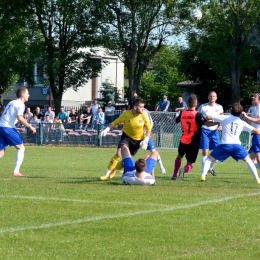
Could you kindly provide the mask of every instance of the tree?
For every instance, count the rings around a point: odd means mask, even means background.
[[[155,56],[151,61],[151,70],[145,72],[142,81],[141,86],[142,86],[140,94],[143,99],[144,99],[146,104],[151,105],[157,104],[163,95],[167,95],[168,99],[172,101],[177,101],[177,97],[181,95],[181,89],[176,85],[182,81],[186,79],[183,74],[179,72],[180,60],[180,48],[177,46],[164,46]]]
[[[52,92],[55,103],[55,110],[59,112],[63,93],[68,89],[72,87],[75,91],[91,78],[96,77],[102,66],[101,62],[91,58],[96,52],[93,46],[99,46],[102,38],[103,28],[99,18],[102,14],[99,10],[99,6],[95,6],[92,0],[48,0],[44,1],[40,0],[31,0],[24,3],[25,17],[29,14],[35,16],[35,22],[28,25],[31,30],[35,30],[40,32],[37,38],[33,39],[42,53],[41,59],[45,67],[45,72],[47,76],[46,81]]]
[[[140,94],[140,86],[143,74],[147,68],[151,60],[162,47],[168,37],[173,34],[173,24],[177,24],[180,16],[176,15],[177,5],[184,1],[172,0],[174,1],[158,0],[145,0],[141,1],[133,0],[121,0],[117,1],[113,0],[108,0],[107,4],[109,15],[105,15],[106,17],[110,17],[110,19],[106,21],[111,27],[109,38],[106,45],[112,52],[121,58],[127,68],[129,84],[128,95],[132,96],[133,90]],[[175,6],[175,13],[173,10],[169,11],[171,6]],[[170,12],[172,16],[168,16]]]

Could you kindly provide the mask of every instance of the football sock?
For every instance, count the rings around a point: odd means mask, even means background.
[[[193,167],[192,165],[188,164],[184,166],[184,173],[187,173],[191,171]]]
[[[160,155],[158,153],[158,156],[157,161],[160,167],[160,168],[164,168],[162,162]]]
[[[253,175],[256,180],[260,179],[259,178],[256,167],[255,166],[255,165],[250,158],[246,161],[246,163],[250,171]]]
[[[207,158],[207,156],[201,156],[201,164],[203,164]]]
[[[16,159],[14,171],[14,173],[19,173],[21,164],[22,164],[24,158],[24,154],[25,148],[23,145],[23,147],[17,150]]]
[[[256,167],[256,168],[260,169],[260,165],[256,162],[254,162],[254,163]]]
[[[209,169],[210,169],[211,161],[208,157],[204,162],[202,166],[202,172],[201,177],[205,177],[206,176]]]
[[[111,171],[112,170],[117,167],[115,166],[117,165],[119,160],[120,160],[121,157],[120,157],[116,155],[114,155],[110,161],[107,168]],[[110,172],[108,173],[106,171],[107,176]]]
[[[210,169],[214,169],[213,168],[218,161],[218,160],[211,162]]]
[[[177,177],[177,175],[181,165],[181,159],[180,158],[176,158],[175,161],[174,170],[173,177]]]

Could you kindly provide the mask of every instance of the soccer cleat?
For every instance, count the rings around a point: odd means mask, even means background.
[[[24,177],[24,175],[23,174],[19,172],[20,173],[14,173],[13,171],[12,176],[17,177]]]
[[[177,178],[173,176],[172,176],[170,180],[177,180]]]
[[[217,174],[213,169],[209,169],[208,173],[210,173],[214,176],[217,176]]]
[[[100,179],[101,180],[103,181],[108,179],[109,176],[105,174],[101,176]]]
[[[183,179],[184,177],[184,169],[182,168],[180,168],[178,178],[179,178]]]
[[[257,184],[260,184],[260,179],[256,179]]]
[[[164,167],[159,168],[161,169],[161,173],[164,174],[166,174],[166,171]]]
[[[201,176],[198,180],[198,182],[203,182],[207,179],[206,178],[205,176]]]
[[[110,172],[109,177],[111,179],[115,176],[116,172],[116,169],[114,169]]]

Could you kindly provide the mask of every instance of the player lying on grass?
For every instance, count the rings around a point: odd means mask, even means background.
[[[231,110],[231,115],[207,116],[206,120],[212,120],[215,122],[221,123],[222,129],[221,144],[214,149],[205,161],[199,181],[206,181],[206,175],[210,167],[211,162],[218,160],[222,162],[231,156],[234,160],[243,160],[247,165],[250,171],[253,175],[256,181],[256,182],[260,184],[260,180],[255,166],[251,159],[249,157],[246,150],[241,144],[239,137],[242,131],[246,131],[250,133],[255,133],[260,135],[260,129],[257,129],[243,121],[239,118],[244,108],[238,103],[233,103]]]
[[[121,149],[122,156],[123,160],[122,159],[122,164],[124,168],[124,172],[122,178],[122,183],[124,184],[137,185],[155,185],[154,168],[156,164],[156,162],[158,158],[158,152],[156,151],[152,152],[147,160],[143,159],[138,159],[135,163],[131,156],[130,152],[127,146],[123,145]]]

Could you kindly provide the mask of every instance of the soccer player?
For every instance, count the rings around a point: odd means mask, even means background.
[[[149,138],[151,133],[151,125],[149,121],[148,117],[146,113],[144,113],[144,104],[143,100],[138,98],[134,100],[133,104],[133,108],[123,113],[114,121],[106,128],[100,133],[100,137],[105,136],[111,129],[115,127],[121,123],[123,123],[123,130],[122,128],[123,133],[119,142],[117,152],[111,159],[106,170],[105,174],[100,177],[101,180],[106,180],[115,176],[116,171],[115,169],[121,157],[121,149],[123,145],[126,145],[129,149],[131,155],[134,156],[141,146],[142,150],[146,150],[148,145]],[[144,130],[145,127],[146,133]]]
[[[251,116],[249,116],[244,112],[241,113],[245,118],[252,122],[251,125],[255,128],[260,129],[260,123],[259,125],[260,117],[260,95],[259,93],[255,93],[252,99],[252,103],[255,105]],[[249,152],[251,160],[254,162],[256,167],[259,168],[260,168],[260,136],[256,134],[253,133],[252,138],[252,144],[250,149]]]
[[[197,99],[196,95],[192,94],[189,97],[187,105],[188,105],[188,110],[184,110],[180,112],[180,114],[176,119],[176,123],[181,123],[183,132],[180,141],[177,158],[175,160],[173,175],[170,180],[176,180],[179,171],[179,177],[182,178],[184,177],[184,173],[190,172],[192,169],[196,161],[199,149],[201,133],[201,128],[205,123],[206,121],[202,114],[196,111],[197,103]],[[185,168],[181,168],[182,159],[186,153],[187,164],[183,167]]]
[[[121,149],[122,156],[123,160],[122,159],[122,164],[124,168],[124,172],[122,178],[122,183],[124,184],[137,185],[155,185],[154,168],[156,164],[156,161],[158,157],[158,152],[156,151],[152,152],[149,157],[150,158],[144,159],[138,159],[135,163],[131,156],[130,152],[127,146],[123,145]]]
[[[242,131],[252,132],[255,134],[260,135],[260,129],[255,128],[243,121],[239,118],[244,108],[238,103],[233,103],[231,110],[231,115],[223,115],[207,116],[206,120],[212,120],[215,122],[221,123],[222,129],[221,144],[214,149],[205,161],[202,169],[202,173],[199,181],[205,181],[207,173],[211,163],[217,160],[222,162],[231,156],[236,160],[241,160],[245,161],[250,171],[253,175],[257,183],[260,184],[260,180],[255,166],[251,159],[249,157],[246,150],[241,144],[239,137]]]
[[[201,159],[202,167],[209,153],[209,150],[212,150],[219,145],[220,141],[219,138],[219,134],[220,126],[218,125],[214,125],[210,126],[204,125],[202,128],[202,134],[201,138],[200,149],[202,149],[202,155]],[[209,102],[201,105],[198,109],[198,111],[202,113],[205,118],[209,115],[215,116],[216,115],[220,115],[224,113],[222,105],[216,103],[217,97],[217,96],[216,92],[212,91],[211,91],[208,96]],[[217,161],[216,161],[211,164],[209,171],[213,176],[216,176],[217,174],[213,169]]]
[[[28,101],[29,97],[29,93],[27,87],[22,87],[17,90],[16,94],[18,99],[9,102],[4,111],[0,120],[0,158],[4,157],[5,150],[7,146],[14,146],[17,150],[15,165],[12,175],[20,177],[24,176],[20,171],[20,167],[23,161],[25,148],[21,137],[15,128],[15,125],[18,121],[25,126],[29,128],[34,135],[36,133],[36,129],[28,123],[26,119],[23,118],[25,107],[24,103]]]

